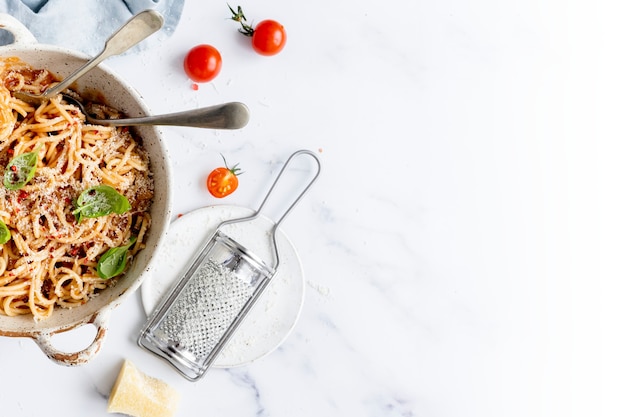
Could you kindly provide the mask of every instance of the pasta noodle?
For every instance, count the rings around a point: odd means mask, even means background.
[[[56,80],[47,70],[35,69],[15,58],[0,58],[0,174],[4,175],[11,158],[30,152],[38,152],[35,176],[19,190],[10,190],[0,184],[0,219],[7,225],[12,238],[0,247],[0,313],[9,316],[32,314],[35,320],[45,319],[51,315],[56,307],[70,308],[84,304],[101,290],[115,283],[116,279],[101,279],[97,272],[98,259],[109,249],[127,244],[133,235],[137,240],[128,253],[129,263],[145,245],[145,238],[151,223],[149,211],[153,195],[153,181],[147,154],[139,141],[128,129],[85,124],[84,116],[76,107],[65,103],[60,95],[35,107],[13,96],[12,91],[41,92]],[[73,214],[78,196],[87,188],[107,184],[128,199],[131,209],[124,213],[77,220]],[[93,105],[93,111],[116,117],[115,111],[103,105]]]

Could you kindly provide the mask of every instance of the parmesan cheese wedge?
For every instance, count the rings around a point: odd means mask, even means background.
[[[107,412],[112,413],[120,413],[135,417],[173,417],[176,412],[180,398],[179,393],[163,381],[146,375],[137,369],[130,361],[126,360],[121,369],[109,397]]]

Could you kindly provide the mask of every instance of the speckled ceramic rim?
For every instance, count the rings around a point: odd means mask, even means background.
[[[84,305],[71,309],[57,309],[49,319],[35,323],[32,316],[9,317],[0,315],[0,336],[32,338],[50,359],[62,365],[77,365],[89,362],[99,351],[107,334],[109,317],[112,310],[137,289],[153,267],[154,260],[165,236],[171,215],[171,171],[169,157],[159,129],[155,127],[142,127],[137,130],[149,155],[155,183],[155,193],[153,205],[151,209],[152,225],[146,241],[146,247],[134,260],[126,275],[119,280],[116,285],[108,288]],[[0,57],[15,56],[36,67],[46,68],[62,78],[70,74],[89,58],[85,55],[55,46],[39,44],[26,27],[10,15],[0,14],[0,28],[13,33],[14,43],[0,47]],[[140,94],[106,67],[101,65],[91,71],[74,84],[73,88],[83,95],[102,97],[106,103],[130,116],[138,117],[150,114]],[[88,347],[78,352],[63,352],[55,348],[51,339],[54,334],[67,331],[89,323],[93,324],[97,330],[96,335]]]

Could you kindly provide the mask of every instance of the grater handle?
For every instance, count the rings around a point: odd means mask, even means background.
[[[279,226],[285,218],[291,211],[294,207],[308,191],[319,176],[321,169],[321,164],[318,157],[310,150],[303,149],[295,152],[288,158],[259,206],[255,212],[249,216],[241,218],[225,221],[218,226],[218,230],[223,225],[248,221],[252,220],[259,216],[279,181],[283,175],[286,169],[295,158],[302,156],[307,156],[313,159],[316,165],[314,174],[302,190],[285,210],[275,223],[271,230],[272,248],[275,261],[273,268],[276,269],[279,263],[279,259],[276,238],[276,232]]]
[[[276,229],[293,208],[306,193],[316,180],[320,173],[321,165],[317,156],[312,152],[308,150],[301,150],[292,154],[285,163],[273,183],[256,212],[255,215],[258,215],[262,210],[272,193],[275,187],[278,183],[285,170],[289,165],[292,160],[301,155],[308,155],[315,161],[317,168],[314,175],[301,192],[287,208],[280,218],[276,221],[274,229]]]

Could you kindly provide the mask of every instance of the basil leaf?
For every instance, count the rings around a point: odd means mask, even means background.
[[[132,236],[129,243],[126,245],[109,249],[99,259],[97,267],[97,272],[101,279],[108,279],[116,276],[123,272],[126,266],[127,258],[129,248],[136,242],[136,237]]]
[[[0,244],[4,244],[8,242],[11,238],[11,234],[6,224],[1,220],[0,221]]]
[[[77,207],[73,212],[79,224],[83,217],[88,218],[94,218],[104,216],[113,213],[122,214],[129,210],[131,206],[128,200],[121,194],[116,191],[113,187],[106,185],[98,185],[87,189],[80,194],[76,202]]]
[[[4,177],[4,186],[10,190],[19,190],[33,178],[35,174],[39,151],[42,145],[40,145],[33,151],[19,155],[10,160],[5,170]]]

